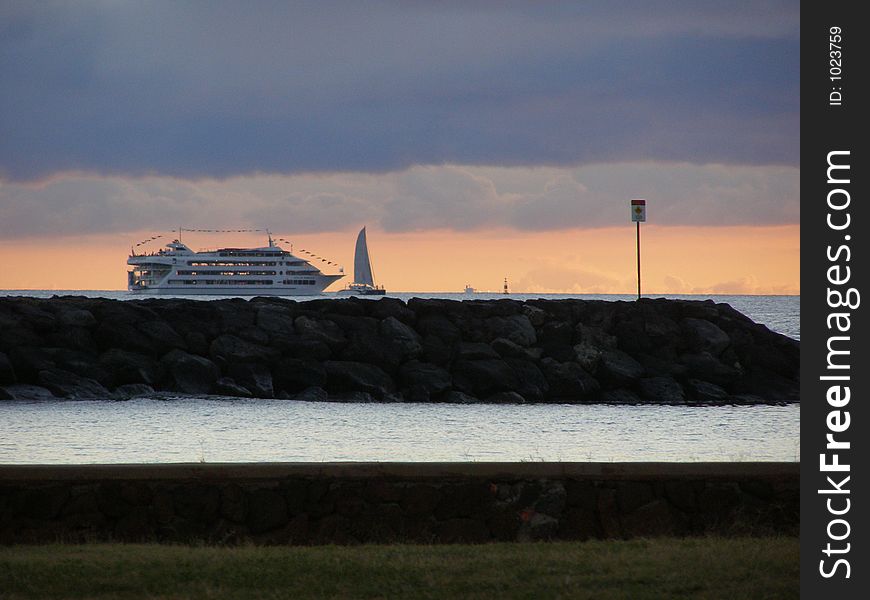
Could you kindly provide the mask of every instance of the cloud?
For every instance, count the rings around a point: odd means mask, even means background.
[[[688,294],[692,293],[692,286],[682,278],[674,275],[666,275],[663,279],[665,289],[674,294]]]
[[[649,225],[679,226],[774,225],[800,223],[799,169],[792,167],[759,167],[657,163],[620,163],[567,168],[502,168],[450,165],[417,167],[385,174],[344,173],[289,175],[261,175],[220,180],[189,180],[154,176],[138,178],[106,177],[83,174],[60,175],[40,183],[0,183],[0,239],[55,235],[170,230],[180,226],[206,228],[268,227],[283,233],[344,232],[366,224],[392,233],[441,229],[460,231],[506,228],[521,231],[552,231],[571,228],[590,229],[622,225],[629,221],[628,203],[631,198],[647,198]]]
[[[570,166],[608,161],[659,160],[738,164],[799,164],[799,8],[796,2],[696,2],[536,4],[522,3],[258,3],[257,11],[240,2],[38,3],[11,1],[0,7],[0,175],[8,180],[35,180],[68,171],[141,176],[159,174],[193,179],[271,173],[403,171],[414,165]]]
[[[601,294],[611,293],[615,289],[630,289],[632,284],[618,279],[610,275],[593,270],[550,265],[548,266],[538,266],[526,273],[515,282],[510,282],[510,286],[514,289],[526,293],[568,293]]]

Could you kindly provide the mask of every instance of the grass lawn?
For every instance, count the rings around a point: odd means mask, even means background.
[[[796,537],[764,538],[708,538],[473,545],[383,545],[299,547],[207,547],[103,544],[0,547],[0,598],[7,600],[30,598],[347,598],[508,598],[672,599],[691,598],[741,600],[799,598],[799,543]]]

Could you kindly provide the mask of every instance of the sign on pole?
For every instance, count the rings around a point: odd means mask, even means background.
[[[631,202],[631,218],[632,222],[646,222],[646,201],[643,199],[632,199]]]
[[[636,223],[637,237],[637,298],[641,299],[641,269],[640,246],[640,223],[646,221],[646,201],[643,199],[631,199],[631,220]]]

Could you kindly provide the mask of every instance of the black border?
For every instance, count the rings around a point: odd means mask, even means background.
[[[862,459],[869,453],[862,442],[867,428],[868,381],[870,377],[868,313],[870,296],[863,297],[856,310],[830,308],[827,301],[829,259],[826,251],[845,243],[850,246],[852,260],[838,262],[851,268],[851,279],[839,289],[854,288],[867,293],[867,239],[870,235],[870,214],[867,194],[864,113],[870,110],[863,80],[867,76],[868,52],[866,39],[870,25],[858,16],[859,3],[812,1],[801,6],[801,385],[801,592],[804,597],[836,600],[866,597],[868,565],[866,546],[867,497],[858,490],[867,489]],[[825,395],[831,383],[818,379],[826,373],[828,336],[838,334],[828,330],[827,317],[830,312],[850,311],[851,321],[849,348],[851,403],[842,409],[850,411],[851,423],[849,429],[837,437],[851,442],[851,448],[841,453],[840,462],[850,463],[850,511],[842,517],[850,522],[850,536],[840,543],[850,542],[850,552],[839,556],[848,559],[851,569],[847,580],[843,564],[830,579],[820,574],[820,560],[825,559],[828,567],[834,562],[822,552],[828,542],[827,525],[833,517],[824,505],[828,496],[818,492],[828,486],[826,476],[838,474],[820,472],[820,456],[825,450],[829,406]],[[848,187],[851,224],[848,231],[834,231],[827,226],[827,192],[839,186],[827,184],[828,152],[848,149],[851,178]],[[842,28],[842,82],[830,80],[830,27]],[[829,96],[835,87],[842,87],[842,106],[831,106]]]

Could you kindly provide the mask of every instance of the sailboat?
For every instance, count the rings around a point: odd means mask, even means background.
[[[354,259],[354,281],[337,293],[341,294],[372,295],[383,295],[387,292],[384,287],[375,285],[371,264],[371,261],[367,246],[366,229],[364,226],[359,232],[356,243]]]

